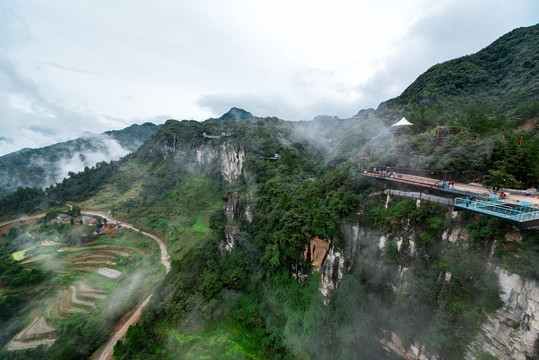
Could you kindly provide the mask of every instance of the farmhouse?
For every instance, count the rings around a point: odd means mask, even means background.
[[[56,217],[56,221],[61,222],[69,222],[71,220],[71,216],[66,214],[61,214]]]
[[[96,223],[96,219],[92,217],[88,216],[84,216],[80,219],[82,219],[83,224],[91,225],[95,225]]]

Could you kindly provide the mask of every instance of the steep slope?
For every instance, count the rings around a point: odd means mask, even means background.
[[[398,114],[406,113],[425,125],[435,125],[438,119],[422,119],[417,112],[423,107],[429,109],[437,109],[437,113],[449,114],[456,117],[466,114],[472,109],[479,109],[489,117],[504,115],[515,120],[517,125],[536,115],[539,110],[539,25],[516,29],[503,36],[484,49],[474,54],[435,65],[420,76],[398,97],[382,103],[376,111],[379,115],[387,117]]]
[[[108,131],[100,135],[88,134],[77,139],[36,149],[25,149],[0,157],[0,166],[3,170],[0,174],[0,198],[14,191],[19,187],[32,187],[43,188],[61,181],[70,172],[80,172],[86,167],[93,167],[97,162],[115,160],[135,150],[143,143],[145,139],[157,129],[156,125],[149,123],[145,123],[141,125],[132,125],[122,130],[114,131]]]

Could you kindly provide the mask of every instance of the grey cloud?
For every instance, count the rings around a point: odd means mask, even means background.
[[[336,115],[342,118],[352,117],[357,111],[357,104],[354,102],[341,102],[315,95],[309,98],[292,99],[278,94],[271,95],[259,93],[257,94],[212,94],[203,96],[198,100],[198,105],[209,110],[215,114],[223,114],[232,107],[237,107],[242,108],[250,112],[256,116],[275,116],[287,120],[310,120],[319,115]]]
[[[539,3],[527,0],[521,1],[519,6],[509,2],[480,0],[475,2],[459,0],[443,4],[439,9],[432,9],[428,15],[418,20],[403,37],[401,43],[395,44],[396,52],[386,60],[385,67],[376,73],[363,85],[358,88],[361,93],[360,108],[375,107],[381,102],[400,95],[415,79],[433,65],[466,55],[478,52],[504,34],[521,25],[524,18],[529,17],[529,25],[533,25],[535,21],[532,14],[539,14]],[[521,5],[525,2],[529,7]]]

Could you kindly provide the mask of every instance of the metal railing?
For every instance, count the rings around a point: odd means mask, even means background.
[[[424,200],[446,205],[453,205],[453,200],[447,198],[416,192],[402,191],[389,189],[384,191],[385,194],[388,194],[408,197],[414,199]]]
[[[480,198],[471,200],[463,198],[456,198],[454,204],[456,206],[465,209],[471,210],[501,218],[514,221],[522,222],[539,219],[539,211],[537,208],[530,206],[512,206],[502,202],[495,200]]]

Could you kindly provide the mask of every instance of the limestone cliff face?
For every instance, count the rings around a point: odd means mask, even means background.
[[[227,223],[225,230],[225,241],[219,244],[219,250],[224,257],[225,252],[233,250],[236,246],[236,240],[240,233],[240,227],[233,221],[237,216],[238,205],[239,201],[239,196],[237,192],[232,192],[227,195],[222,207]]]
[[[494,265],[490,265],[490,270],[496,274],[502,291],[501,299],[504,305],[493,314],[488,314],[477,337],[470,343],[465,359],[476,359],[480,353],[487,353],[498,359],[513,359],[522,360],[538,358],[536,351],[539,333],[539,289],[536,282],[511,273]],[[374,242],[381,251],[385,251],[388,238],[392,238],[397,251],[416,257],[415,240],[418,235],[414,233],[414,229],[407,229],[401,234],[373,234],[359,226],[354,226],[347,245],[342,254],[347,265],[344,272],[349,271],[355,262],[361,262],[361,246],[366,242]],[[420,342],[416,341],[407,349],[403,346],[399,335],[388,329],[386,337],[380,341],[385,348],[394,352],[405,359],[436,360],[437,356],[433,354]],[[456,225],[442,235],[442,240],[454,243],[468,243],[469,235],[463,226]],[[406,293],[410,274],[406,266],[399,266],[396,270],[396,277],[392,285],[395,292]],[[441,274],[438,281],[452,282],[452,275],[449,271]],[[507,234],[508,240],[518,242],[522,239],[519,232]],[[327,280],[328,284],[338,286],[339,278],[334,276]],[[330,259],[329,253],[326,259]]]
[[[239,194],[236,192],[232,192],[227,195],[227,196],[223,204],[223,212],[227,220],[228,221],[232,220],[236,217],[235,216],[238,206],[239,198]]]
[[[469,347],[469,351],[466,355],[465,359],[475,359],[479,353],[486,352],[500,359],[512,359],[523,360],[535,358],[539,356],[535,351],[535,343],[538,339],[539,329],[539,289],[535,281],[523,278],[518,275],[510,273],[494,265],[493,271],[498,275],[500,285],[503,292],[501,296],[504,306],[493,314],[489,314],[486,321],[482,326],[479,334]]]
[[[326,258],[326,255],[330,246],[330,242],[319,238],[314,236],[310,241],[305,247],[302,260],[307,263],[312,264],[313,270],[319,271]],[[298,261],[291,269],[292,276],[300,283],[304,282],[310,274],[309,268],[304,266],[301,261]]]
[[[331,247],[321,268],[321,286],[320,290],[324,296],[327,296],[331,290],[333,290],[337,288],[343,277],[344,259],[342,251],[338,250],[333,247]]]
[[[245,155],[244,151],[241,149],[237,149],[227,143],[221,145],[221,173],[225,181],[231,182],[242,174]]]
[[[217,157],[217,153],[213,147],[204,145],[206,146],[197,147],[196,150],[196,158],[197,164],[202,165],[207,165],[212,163]]]
[[[342,269],[343,269],[344,259],[340,251],[334,249],[329,241],[315,237],[313,237],[305,248],[302,260],[312,265],[312,271],[321,271],[321,278],[320,291],[327,297],[329,290],[337,288],[343,274]],[[292,275],[300,283],[306,280],[309,275],[309,269],[304,267],[300,261],[291,268]]]
[[[253,196],[250,194],[246,194],[242,197],[236,192],[229,192],[224,200],[222,208],[223,213],[226,219],[226,225],[224,231],[224,240],[219,245],[219,250],[224,257],[225,252],[233,250],[236,246],[238,238],[241,233],[241,224],[246,222],[250,224],[253,220]]]
[[[245,216],[248,223],[250,224],[253,222],[254,216],[254,198],[252,194],[247,193],[246,195],[245,193]]]
[[[407,349],[403,346],[401,338],[394,332],[390,332],[390,336],[386,336],[386,338],[381,341],[383,347],[387,350],[393,352],[398,355],[404,359],[409,360],[438,360],[438,357],[428,352],[425,347],[418,344],[417,343],[411,344],[409,348]]]
[[[223,143],[218,146],[212,143],[208,143],[198,147],[195,149],[196,155],[196,161],[199,166],[218,166],[222,176],[225,181],[231,182],[243,174],[243,169],[245,158],[245,154],[244,150],[236,147],[229,143]]]

